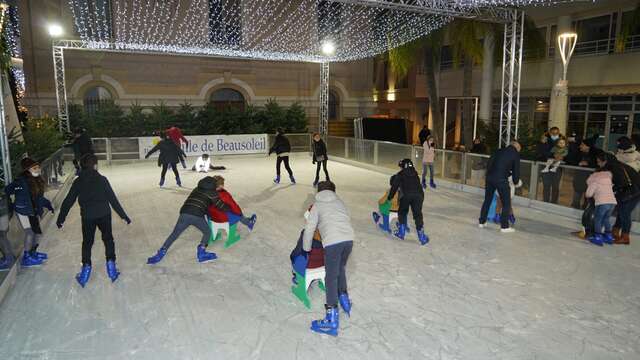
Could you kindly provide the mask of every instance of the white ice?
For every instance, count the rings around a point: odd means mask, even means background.
[[[163,262],[154,267],[145,264],[172,229],[183,200],[202,175],[180,170],[186,188],[176,188],[169,173],[166,189],[157,188],[159,170],[152,161],[100,168],[109,178],[133,223],[128,227],[114,215],[114,231],[121,277],[112,285],[104,271],[104,249],[98,235],[93,250],[94,274],[84,290],[73,279],[80,266],[81,234],[77,204],[61,232],[53,224],[44,229],[47,238],[41,248],[51,256],[45,267],[20,271],[15,286],[0,307],[0,359],[465,359],[640,359],[640,249],[639,245],[595,247],[568,234],[577,227],[576,221],[532,210],[517,209],[517,233],[500,235],[496,227],[481,230],[476,227],[480,197],[446,190],[428,191],[424,207],[426,228],[432,242],[422,248],[412,233],[404,242],[390,238],[375,230],[370,216],[389,181],[386,175],[330,161],[329,170],[341,196],[350,209],[357,237],[348,268],[349,289],[354,305],[351,319],[342,315],[338,338],[311,333],[309,323],[323,315],[324,294],[314,285],[310,293],[313,308],[309,311],[290,293],[291,271],[288,257],[303,224],[303,210],[312,202],[314,168],[308,157],[296,157],[292,163],[299,184],[272,185],[275,158],[228,158],[218,162],[226,166],[227,187],[246,212],[257,212],[259,219],[253,234],[242,229],[242,240],[227,251],[219,243],[212,246],[220,259],[203,265],[195,262],[195,250],[200,234],[191,228],[174,244]]]

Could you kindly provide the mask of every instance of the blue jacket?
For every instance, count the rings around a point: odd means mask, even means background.
[[[8,196],[15,195],[15,200],[13,207],[16,213],[26,216],[41,216],[46,208],[53,212],[54,210],[50,201],[43,196],[38,197],[35,204],[32,202],[30,189],[26,178],[22,177],[18,177],[12,183],[5,187],[5,192]]]

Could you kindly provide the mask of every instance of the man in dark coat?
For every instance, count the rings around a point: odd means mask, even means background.
[[[479,220],[479,227],[485,228],[489,209],[493,200],[495,191],[497,190],[502,202],[501,227],[501,232],[512,232],[516,230],[509,227],[509,218],[511,207],[511,193],[508,179],[511,177],[514,184],[520,183],[520,155],[521,145],[516,141],[512,141],[511,145],[499,150],[490,158],[486,176],[485,198],[483,203]]]
[[[163,139],[146,154],[145,159],[149,158],[154,153],[158,151],[160,152],[158,161],[158,165],[162,166],[161,177],[159,185],[162,187],[165,181],[165,177],[168,167],[170,166],[175,176],[177,185],[181,187],[181,182],[176,164],[182,160],[186,155],[166,134]]]

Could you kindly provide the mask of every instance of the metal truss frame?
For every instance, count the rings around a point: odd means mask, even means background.
[[[329,62],[321,62],[320,81],[320,87],[319,110],[319,132],[322,137],[328,136],[328,116],[329,88],[329,72],[330,74]]]
[[[524,21],[524,12],[517,10],[513,10],[512,20],[504,25],[504,45],[503,50],[502,73],[501,103],[500,110],[499,139],[499,147],[505,147],[509,145],[511,141],[517,139],[518,133],[519,108],[520,96],[520,84],[521,76]]]

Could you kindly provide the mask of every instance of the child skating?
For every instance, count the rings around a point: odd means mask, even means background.
[[[433,165],[435,158],[435,141],[433,136],[429,135],[426,140],[423,144],[423,157],[422,161],[423,165],[422,180],[422,185],[423,189],[427,189],[426,178],[427,169],[430,174],[430,187],[434,189],[437,187],[434,180],[434,170]]]
[[[238,222],[246,226],[251,232],[257,220],[257,215],[253,214],[249,217],[244,216],[241,208],[235,201],[230,193],[224,188],[225,180],[222,176],[213,176],[214,180],[217,186],[216,190],[221,201],[228,206],[229,206],[230,210],[226,212],[221,210],[213,204],[209,206],[208,213],[212,221],[219,223],[223,223],[228,222],[230,227],[238,223]],[[229,233],[228,236],[232,236]]]
[[[210,170],[223,170],[227,169],[223,166],[213,166],[211,163],[211,159],[208,154],[203,154],[202,156],[198,157],[198,158],[194,166],[192,167],[192,171],[194,171],[202,173],[206,173]]]
[[[276,134],[275,140],[273,145],[269,151],[269,157],[272,153],[276,153],[277,157],[276,164],[276,178],[274,179],[274,183],[279,184],[281,179],[280,175],[281,163],[284,163],[285,168],[289,175],[291,183],[294,184],[296,183],[294,176],[289,164],[289,152],[291,151],[291,147],[290,143],[288,139],[284,134],[284,130],[282,128],[278,128]]]
[[[89,280],[92,271],[91,252],[95,237],[96,228],[100,230],[105,248],[106,266],[107,274],[112,282],[116,281],[120,273],[117,268],[114,238],[112,232],[112,217],[111,208],[128,224],[132,223],[119,202],[107,178],[102,175],[96,170],[97,160],[96,155],[88,154],[81,159],[81,171],[78,177],[74,181],[61,206],[60,212],[56,223],[58,228],[62,228],[68,212],[78,199],[82,226],[82,269],[76,276],[77,281],[83,288]]]
[[[387,233],[391,234],[390,215],[395,212],[397,214],[399,207],[399,191],[395,194],[391,201],[388,201],[389,189],[384,194],[378,201],[378,208],[379,212],[373,212],[372,214],[374,222],[378,227],[381,230]],[[393,175],[390,179],[390,186],[392,186],[397,175]]]
[[[197,247],[196,257],[198,262],[204,262],[213,260],[217,258],[216,254],[212,252],[207,252],[206,248],[211,237],[211,230],[207,223],[206,217],[209,206],[213,206],[225,212],[229,211],[230,207],[221,200],[216,190],[217,186],[215,178],[208,176],[199,181],[197,186],[190,194],[185,201],[181,208],[177,222],[172,232],[161,247],[154,256],[148,258],[147,264],[155,264],[161,261],[174,241],[190,226],[194,226],[203,233],[200,243]]]
[[[410,208],[412,211],[419,241],[423,246],[430,241],[423,228],[423,218],[422,209],[424,198],[424,192],[420,182],[420,179],[410,159],[403,159],[398,164],[402,170],[397,173],[386,200],[391,201],[397,192],[401,192],[398,214],[399,225],[398,230],[393,234],[397,237],[403,240],[407,229],[407,216]]]
[[[588,186],[585,194],[586,198],[593,198],[595,202],[595,208],[593,222],[594,226],[593,233],[587,237],[590,242],[599,246],[603,246],[603,243],[613,244],[614,238],[612,231],[612,227],[610,220],[613,210],[617,203],[613,190],[612,173],[609,171],[597,171],[590,175],[586,182]]]
[[[15,180],[5,188],[5,192],[8,197],[15,194],[14,210],[21,226],[25,234],[24,245],[24,253],[21,262],[22,267],[28,267],[41,265],[48,258],[47,254],[36,251],[39,245],[39,239],[42,235],[40,224],[40,219],[44,214],[44,207],[53,213],[54,209],[51,203],[44,195],[46,184],[44,179],[41,175],[40,165],[31,158],[25,158],[21,160],[22,174]]]
[[[330,180],[329,174],[327,170],[327,160],[328,162],[327,150],[325,142],[321,138],[319,133],[314,133],[312,147],[313,153],[312,157],[313,159],[312,163],[316,165],[316,172],[315,179],[313,184],[314,188],[319,182],[319,178],[321,166],[324,170],[325,178],[326,182]]]
[[[325,181],[318,184],[318,191],[315,197],[315,201],[309,213],[303,236],[303,250],[308,253],[312,250],[313,239],[316,228],[319,232],[324,246],[325,258],[326,315],[324,319],[312,321],[311,330],[317,332],[337,336],[339,327],[339,317],[338,302],[346,313],[350,315],[352,305],[348,295],[346,272],[346,265],[351,252],[355,235],[348,212],[345,205],[335,192],[335,185],[329,181]]]

